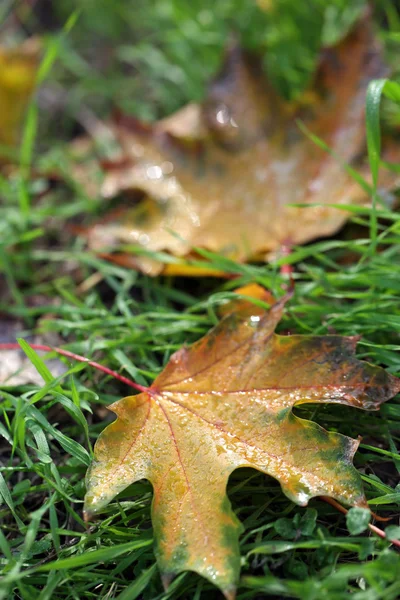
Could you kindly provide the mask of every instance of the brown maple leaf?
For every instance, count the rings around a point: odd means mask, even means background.
[[[240,467],[251,467],[277,478],[289,499],[303,506],[314,496],[328,496],[351,506],[367,506],[360,475],[352,464],[352,458],[360,442],[293,415],[293,407],[303,403],[338,403],[372,411],[400,390],[400,381],[378,367],[357,359],[354,354],[358,338],[335,336],[275,335],[274,330],[281,317],[285,302],[285,297],[267,311],[243,300],[221,320],[219,324],[194,345],[177,351],[152,386],[138,395],[125,398],[109,407],[119,416],[100,436],[96,444],[94,460],[87,476],[86,512],[89,516],[98,513],[120,492],[135,481],[146,478],[152,483],[154,491],[152,514],[157,560],[166,583],[182,570],[193,570],[220,587],[228,599],[234,597],[240,569],[238,538],[241,527],[231,508],[226,492],[227,481],[232,471]]]
[[[120,116],[115,128],[124,150],[123,161],[109,166],[102,190],[106,198],[127,190],[140,192],[144,197],[140,203],[111,215],[87,230],[90,248],[109,254],[123,244],[135,245],[145,250],[168,251],[176,257],[188,257],[196,246],[219,252],[239,261],[265,258],[285,244],[298,244],[335,232],[348,218],[349,213],[327,205],[367,202],[369,196],[351,177],[340,163],[355,164],[365,146],[364,103],[368,82],[384,73],[380,50],[372,33],[369,18],[365,16],[337,47],[324,51],[313,84],[295,106],[287,103],[274,92],[262,71],[260,62],[242,53],[237,46],[229,50],[222,71],[210,87],[208,96],[202,106],[190,104],[177,113],[149,127],[131,118]],[[160,272],[164,266],[140,254],[133,257],[119,256],[121,261],[153,274]],[[298,119],[331,148],[336,158],[323,150],[298,128]],[[166,272],[180,272],[181,265],[167,265]],[[298,203],[311,205],[307,207],[289,206]]]

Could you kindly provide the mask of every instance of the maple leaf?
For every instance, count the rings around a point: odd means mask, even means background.
[[[113,497],[135,481],[145,478],[152,483],[154,491],[152,510],[156,557],[165,583],[182,570],[193,570],[219,586],[227,598],[234,598],[240,568],[238,537],[241,527],[231,508],[226,492],[227,481],[232,471],[240,467],[252,467],[278,479],[286,496],[303,507],[314,496],[325,495],[351,506],[367,506],[360,476],[351,461],[360,441],[324,429],[315,423],[296,417],[291,408],[302,403],[335,403],[373,410],[400,390],[400,381],[381,368],[356,359],[354,352],[358,337],[277,335],[274,330],[281,317],[287,296],[273,305],[269,311],[242,300],[237,305],[237,310],[226,315],[217,326],[191,347],[181,349],[173,355],[164,370],[145,392],[123,399],[110,406],[119,418],[104,430],[96,443],[94,461],[88,473],[85,509],[87,517],[100,512]]]
[[[372,34],[369,18],[364,17],[340,45],[324,52],[313,84],[296,105],[288,104],[273,91],[262,71],[260,62],[242,53],[237,46],[229,50],[221,73],[212,84],[203,106],[190,104],[174,115],[151,126],[146,126],[132,118],[121,116],[114,127],[124,150],[123,160],[109,166],[101,191],[106,198],[134,189],[145,197],[132,208],[121,210],[89,228],[87,232],[90,248],[110,254],[121,244],[136,245],[144,250],[167,251],[177,257],[189,257],[194,246],[220,252],[236,260],[265,259],[284,244],[300,244],[317,237],[330,235],[343,225],[350,213],[327,205],[368,202],[368,195],[351,177],[339,162],[355,164],[365,146],[364,103],[368,82],[384,73],[380,50]],[[135,256],[114,256],[114,260],[133,266],[154,275],[163,269],[163,265],[140,254]],[[336,158],[319,147],[298,128],[297,119],[331,148]],[[164,270],[169,273],[180,273],[181,264],[170,264]],[[297,203],[313,205],[308,207],[288,206]]]

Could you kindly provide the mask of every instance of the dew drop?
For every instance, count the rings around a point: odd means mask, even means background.
[[[140,235],[138,239],[139,243],[143,245],[147,245],[149,243],[150,239],[150,238],[146,233],[145,235],[144,233]]]
[[[163,175],[163,171],[161,167],[154,165],[155,166],[151,166],[146,169],[146,174],[148,178],[154,180],[161,179]]]

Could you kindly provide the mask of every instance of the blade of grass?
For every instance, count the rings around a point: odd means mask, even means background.
[[[371,171],[373,184],[372,197],[372,209],[370,217],[370,255],[374,255],[377,248],[377,236],[378,234],[376,209],[377,207],[377,196],[379,168],[380,164],[381,144],[380,117],[380,108],[382,92],[387,81],[386,79],[378,79],[370,82],[367,90],[366,99],[366,126],[367,144],[369,163]]]

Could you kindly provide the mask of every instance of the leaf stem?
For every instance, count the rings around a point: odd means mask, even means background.
[[[346,515],[349,511],[338,502],[332,498],[325,496],[320,496],[321,499],[335,508],[340,512]],[[383,539],[386,539],[387,537],[384,531],[372,524],[368,524],[368,528],[377,535]],[[391,543],[400,549],[400,540],[390,540]],[[374,513],[372,513],[374,516],[375,517]]]
[[[102,365],[83,356],[61,348],[40,344],[29,344],[32,349],[35,350],[49,352],[54,352],[77,361],[86,363],[98,370],[103,372],[122,382],[138,391],[146,393],[150,393],[150,388],[138,384],[126,377]],[[11,350],[20,349],[20,345],[17,343],[0,343],[0,350]]]

